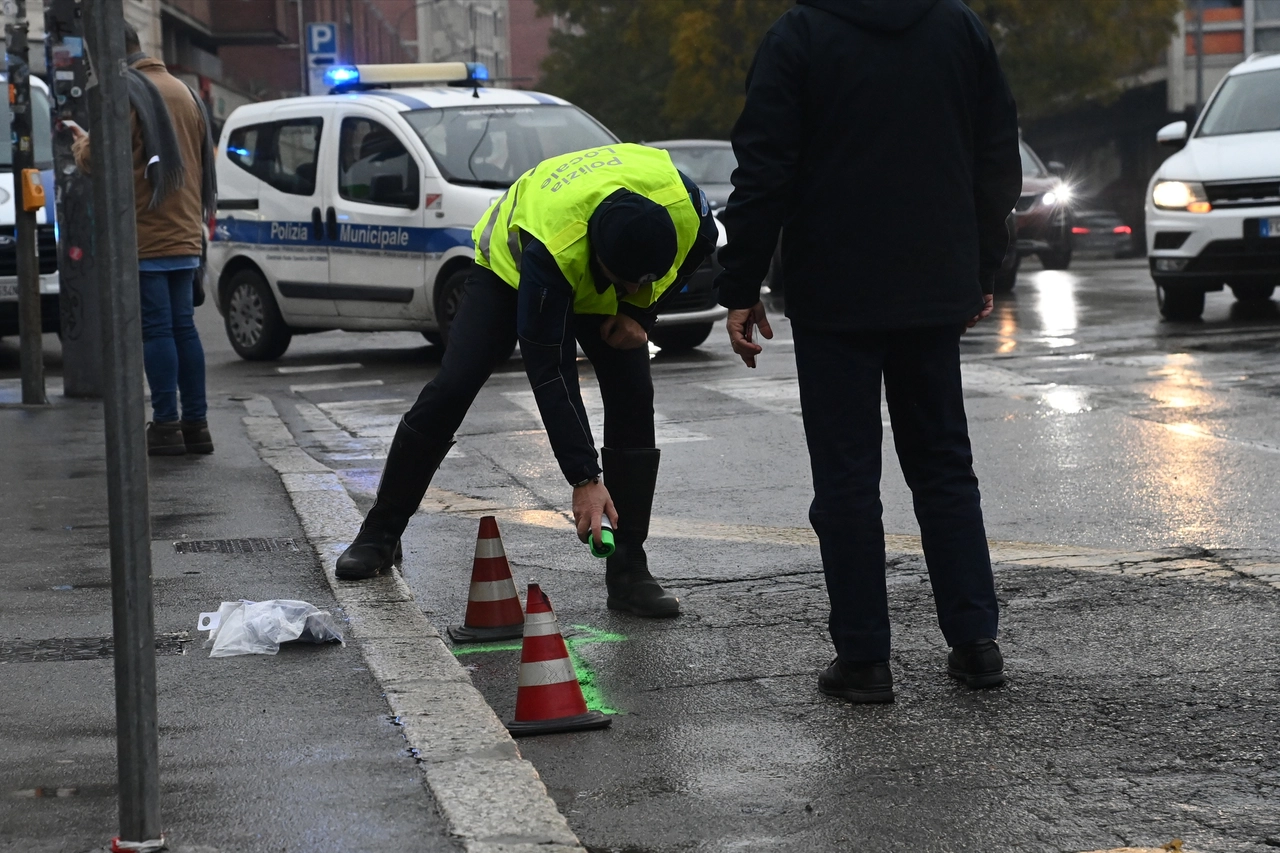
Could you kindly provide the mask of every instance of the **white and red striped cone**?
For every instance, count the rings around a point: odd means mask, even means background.
[[[463,643],[486,642],[517,638],[521,637],[524,627],[524,616],[494,516],[485,516],[480,521],[473,566],[468,603],[463,626],[449,626],[448,633],[455,642]]]
[[[549,600],[537,584],[530,583],[528,590],[515,716],[506,726],[513,736],[567,732],[609,727],[612,719],[600,712],[588,710],[574,669]]]

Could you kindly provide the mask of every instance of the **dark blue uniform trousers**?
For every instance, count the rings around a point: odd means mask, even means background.
[[[794,335],[799,387],[815,492],[809,517],[818,536],[831,608],[829,628],[838,656],[849,662],[887,661],[891,647],[885,571],[885,549],[880,494],[882,433],[880,391],[883,379],[897,455],[912,495],[941,629],[950,646],[997,636],[998,610],[962,396],[959,354],[960,326],[883,331],[831,332],[795,325]]]

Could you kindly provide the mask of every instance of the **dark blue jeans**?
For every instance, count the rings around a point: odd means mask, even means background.
[[[161,272],[139,271],[144,368],[150,389],[154,422],[170,422],[179,420],[179,396],[181,400],[182,421],[202,421],[206,419],[205,361],[202,345],[194,323],[193,290],[194,269]]]
[[[998,610],[962,396],[959,354],[960,326],[887,331],[829,332],[795,326],[794,337],[801,401],[815,491],[809,517],[819,539],[831,609],[829,628],[838,655],[847,662],[887,661],[891,647],[885,571],[885,548],[880,495],[882,430],[879,388],[885,387],[896,452],[912,495],[941,629],[950,646],[997,636]]]

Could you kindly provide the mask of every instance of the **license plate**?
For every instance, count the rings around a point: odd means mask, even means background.
[[[1262,238],[1271,237],[1280,238],[1280,217],[1274,217],[1270,218],[1264,218],[1259,221],[1259,233]]]
[[[17,282],[13,283],[0,283],[0,299],[17,299]]]

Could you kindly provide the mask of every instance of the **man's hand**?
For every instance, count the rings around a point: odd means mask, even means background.
[[[607,489],[603,484],[597,483],[574,488],[572,498],[573,513],[579,539],[586,544],[588,535],[597,543],[602,542],[601,533],[601,517],[606,514],[615,530],[618,526],[618,519],[616,509]]]
[[[984,294],[984,305],[980,312],[966,323],[966,328],[973,328],[978,322],[987,317],[992,313],[994,306],[994,299],[993,294]]]
[[[727,319],[727,327],[732,349],[738,354],[749,368],[756,368],[755,357],[763,351],[762,346],[755,342],[752,326],[756,326],[765,339],[772,339],[773,335],[762,301],[748,309],[730,309]]]
[[[616,349],[625,350],[634,349],[644,345],[648,342],[647,334],[641,324],[633,318],[623,314],[619,314],[605,318],[600,327],[600,336],[610,346]]]

